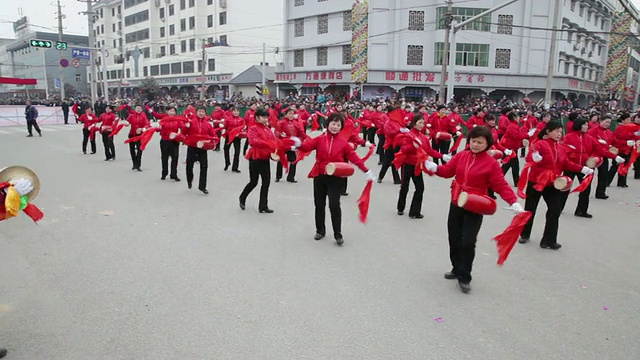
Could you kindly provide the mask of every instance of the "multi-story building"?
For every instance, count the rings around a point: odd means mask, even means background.
[[[274,64],[282,58],[278,50],[282,42],[282,4],[255,0],[232,1],[222,0],[101,0],[94,7],[95,14],[94,31],[97,47],[105,48],[109,54],[106,61],[108,86],[112,95],[117,93],[117,88],[121,88],[121,95],[136,95],[136,89],[146,77],[154,78],[165,94],[197,94],[203,81],[209,96],[223,97],[235,91],[230,80],[252,66],[261,64],[263,56],[263,43],[266,43],[266,63]],[[102,75],[98,74],[98,79],[102,82]]]
[[[346,93],[360,87],[363,98],[388,97],[397,92],[404,98],[421,100],[435,97],[439,88],[443,58],[447,8],[442,0],[362,0],[357,2],[328,0],[285,0],[284,60],[276,75],[281,94],[294,90],[307,94],[322,91]],[[521,0],[469,24],[457,33],[455,85],[455,97],[487,95],[494,97],[507,96],[517,100],[527,96],[535,100],[542,98],[545,90],[554,15],[555,0]],[[556,98],[567,97],[585,102],[596,97],[597,84],[602,84],[607,57],[608,32],[613,12],[612,0],[561,0],[556,51],[554,55],[554,77],[552,87]],[[454,2],[453,14],[460,22],[503,3],[505,0],[479,0],[471,2]]]
[[[606,67],[603,91],[607,93],[609,98],[620,100],[623,107],[634,107],[638,105],[638,90],[640,87],[640,25],[634,20],[640,18],[640,13],[631,1],[623,0],[616,3],[616,12],[612,20],[611,35],[610,39],[607,65]]]

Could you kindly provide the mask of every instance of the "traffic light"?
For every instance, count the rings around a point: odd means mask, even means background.
[[[67,50],[67,42],[56,42],[56,49],[59,50]]]
[[[52,41],[43,40],[39,40],[33,39],[34,40],[30,40],[30,44],[32,47],[45,48],[52,48],[53,44],[52,45]]]

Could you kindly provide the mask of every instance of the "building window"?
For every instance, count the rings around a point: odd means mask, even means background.
[[[586,21],[589,22],[591,21],[591,17],[592,13],[591,11],[588,11]]]
[[[186,0],[180,0],[180,10],[185,10],[186,6]]]
[[[175,55],[176,51],[175,48],[175,44],[171,44],[169,47],[169,55]]]
[[[175,13],[175,8],[173,4],[171,5],[169,5],[169,16],[173,16]]]
[[[351,45],[343,45],[342,48],[342,64],[345,65],[349,65],[351,64],[352,56],[351,49]]]
[[[328,62],[328,48],[326,47],[320,47],[318,48],[317,49],[317,66],[326,66]]]
[[[189,8],[191,8],[195,6],[195,0],[189,0]]]
[[[226,11],[219,13],[219,25],[223,25],[227,24],[227,13]]]
[[[164,18],[165,16],[165,8],[160,8],[159,11],[159,16],[160,18]]]
[[[212,5],[213,4],[213,0],[207,0],[207,5]]]
[[[296,37],[300,37],[304,36],[304,19],[296,19],[294,22],[294,36]]]
[[[304,0],[295,0],[294,5],[294,6],[298,7],[296,6],[303,6],[304,4]]]
[[[585,7],[581,6],[580,5],[579,16],[582,17],[584,16],[584,13]]]
[[[578,76],[579,68],[580,67],[576,64],[574,64],[573,69],[573,76],[576,77]]]
[[[458,43],[456,51],[456,65],[467,66],[484,67],[488,67],[489,51],[489,45],[485,44],[472,44]]]
[[[495,64],[495,68],[500,69],[509,69],[510,65],[511,49],[496,49]]]
[[[80,74],[76,74],[75,77],[75,81],[78,82],[82,82],[82,76]]]
[[[190,30],[195,28],[196,24],[195,26],[195,17],[193,16],[191,17],[189,17],[189,28]]]
[[[115,17],[115,8],[116,7],[112,8],[112,17]]]
[[[129,26],[132,25],[149,20],[149,13],[148,9],[143,11],[139,12],[125,17],[125,26]],[[102,32],[104,32],[103,24],[102,27]]]
[[[458,17],[457,18],[460,23],[489,9],[482,8],[463,8],[453,7],[453,15]],[[466,25],[463,29],[466,30],[483,31],[488,32],[490,31],[491,15],[488,14],[481,17],[481,18]],[[437,25],[437,29],[446,29],[444,18],[447,12],[447,7],[438,7],[436,13]]]
[[[569,31],[567,34],[567,42],[570,43],[572,42],[573,33]]]
[[[423,63],[423,59],[424,47],[421,45],[408,45],[407,52],[407,65],[422,65]]]
[[[161,46],[160,49],[160,57],[164,57],[166,54],[166,48],[165,46]]]
[[[171,74],[181,74],[182,72],[182,63],[178,62],[179,63],[172,63],[171,66]]]
[[[126,9],[136,5],[141,4],[147,2],[147,0],[124,0],[124,8]],[[121,8],[122,7],[118,6],[118,13],[120,13]]]
[[[115,23],[113,24],[112,25],[112,32],[115,32],[116,31],[116,27]]]
[[[188,61],[190,62],[183,62],[183,73],[187,74],[189,73],[193,73],[194,71],[194,62],[192,61]]]
[[[130,69],[126,69],[126,78],[130,78],[131,76]]]
[[[160,75],[169,75],[170,73],[170,65],[168,64],[163,64],[161,65],[160,66]]]
[[[181,19],[180,22],[180,28],[181,32],[187,31],[186,30],[186,19]]]
[[[352,14],[351,10],[347,11],[344,11],[343,14],[343,31],[352,31]]]
[[[169,26],[169,35],[171,36],[175,35],[175,24],[174,26],[173,24]]]
[[[208,59],[207,67],[208,71],[215,71],[215,59]]]
[[[304,65],[304,50],[294,50],[294,67],[303,67]]]
[[[185,53],[187,51],[187,47],[186,40],[182,40],[181,43],[181,53]]]
[[[441,66],[442,64],[444,49],[444,43],[440,42],[436,42],[438,43],[435,43],[434,56],[434,65],[437,66]],[[448,65],[449,63],[449,56],[447,53],[447,57],[446,59]]]
[[[113,43],[113,48],[116,48],[116,41],[114,38]]]
[[[227,35],[221,35],[219,38],[220,45],[223,46],[228,46]]]
[[[148,77],[149,76],[148,73],[148,68],[149,67],[145,66],[143,68],[143,75],[144,77]]]
[[[599,23],[599,16],[595,15],[594,18],[594,26],[597,27],[598,27]]]
[[[408,30],[419,31],[424,31],[424,20],[425,12],[423,11],[409,11]]]
[[[207,18],[207,27],[209,28],[213,27],[213,15],[208,15]]]
[[[126,34],[125,37],[125,42],[128,43],[136,42],[149,39],[149,28],[145,29]]]
[[[566,62],[564,64],[564,74],[567,75],[569,74],[570,70],[570,63]]]
[[[162,27],[160,29],[160,37],[162,37],[160,38],[165,37],[165,29],[166,28]]]
[[[317,16],[317,33],[320,34],[324,34],[328,33],[328,16],[326,13],[325,15],[321,15]]]
[[[196,44],[196,39],[194,38],[189,40],[189,50],[190,52],[194,52],[196,47],[195,42]]]
[[[498,17],[498,29],[497,27],[498,34],[507,34],[512,35],[513,15],[507,15],[499,14]]]
[[[581,73],[582,76],[580,76],[584,79],[586,75],[586,69],[587,68],[583,67]]]
[[[149,58],[150,56],[150,48],[146,47],[148,48],[144,48],[142,49],[143,57],[144,58]]]

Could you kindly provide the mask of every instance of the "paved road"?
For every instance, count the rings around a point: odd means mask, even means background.
[[[47,217],[36,227],[24,217],[0,224],[0,342],[10,349],[10,359],[500,359],[640,359],[640,249],[638,217],[640,213],[640,182],[631,180],[629,189],[610,188],[608,201],[592,200],[593,221],[572,217],[576,201],[573,195],[561,220],[560,241],[564,247],[558,252],[540,249],[535,242],[517,246],[503,268],[497,268],[495,246],[489,239],[506,227],[512,215],[506,209],[486,218],[481,232],[471,294],[465,295],[441,276],[449,267],[445,222],[448,206],[448,180],[428,178],[423,220],[412,220],[394,214],[398,188],[387,181],[374,186],[369,225],[358,224],[355,201],[366,180],[361,173],[350,179],[350,196],[343,199],[345,245],[341,249],[329,238],[314,242],[312,187],[306,176],[312,162],[303,162],[297,184],[272,183],[269,203],[276,214],[258,215],[256,192],[250,196],[245,213],[237,207],[237,196],[248,179],[246,162],[241,163],[243,174],[224,173],[221,152],[210,156],[209,197],[187,189],[185,183],[160,182],[159,147],[155,138],[144,155],[142,173],[133,172],[121,134],[117,142],[118,160],[104,163],[101,149],[95,156],[80,154],[81,132],[77,125],[44,126],[44,136],[27,139],[23,128],[2,127],[0,137],[2,164],[23,164],[37,170],[44,184],[37,202]],[[542,231],[539,220],[532,236],[538,238]]]

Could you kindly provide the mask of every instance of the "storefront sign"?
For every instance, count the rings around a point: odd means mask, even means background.
[[[285,82],[293,82],[298,81],[303,82],[319,82],[323,83],[330,82],[350,81],[350,73],[341,71],[327,71],[323,72],[316,72],[294,73],[284,73],[276,74],[276,81]]]

